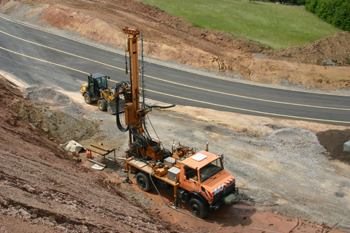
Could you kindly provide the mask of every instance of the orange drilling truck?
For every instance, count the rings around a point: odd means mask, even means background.
[[[148,191],[153,187],[170,187],[174,188],[175,205],[178,200],[188,203],[191,213],[197,217],[201,218],[205,218],[210,210],[214,210],[219,208],[223,204],[233,205],[237,202],[238,189],[235,185],[235,178],[223,168],[223,156],[219,156],[209,152],[207,143],[206,149],[196,153],[192,148],[180,144],[172,146],[172,152],[164,148],[159,141],[153,140],[148,131],[145,122],[145,116],[152,110],[152,106],[146,105],[143,98],[143,103],[140,103],[140,90],[139,73],[143,74],[143,65],[139,69],[138,62],[138,41],[140,34],[138,30],[126,27],[122,30],[128,35],[128,40],[126,54],[129,54],[130,70],[130,82],[122,82],[118,83],[115,89],[115,100],[117,109],[116,120],[119,130],[129,133],[129,147],[126,153],[126,159],[125,170],[127,173],[127,182],[129,182],[129,173],[132,172],[136,174],[136,181],[138,186],[141,190]],[[125,102],[125,109],[119,109],[119,100],[121,97]],[[124,126],[121,122],[121,113],[125,115],[125,119]],[[142,82],[143,87],[143,77]]]
[[[142,190],[147,191],[151,190],[153,183],[164,188],[173,187],[175,200],[178,199],[182,202],[188,204],[191,213],[197,217],[204,218],[207,216],[209,210],[216,210],[223,204],[232,205],[237,202],[238,188],[235,187],[235,178],[223,168],[223,157],[216,155],[204,150],[198,152],[193,154],[186,148],[178,147],[173,155],[155,163],[151,160],[148,161],[141,158],[131,158],[127,160],[126,164],[128,172],[133,170],[136,175],[136,180],[138,187]],[[184,151],[190,152],[184,155]]]

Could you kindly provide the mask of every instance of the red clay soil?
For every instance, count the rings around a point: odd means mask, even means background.
[[[69,159],[65,151],[59,149],[57,144],[52,142],[38,134],[30,125],[21,119],[21,111],[38,111],[34,105],[23,98],[21,92],[13,88],[4,80],[0,79],[0,202],[0,232],[63,232],[67,230],[83,232],[187,232],[182,229],[159,221],[159,216],[155,213],[148,212],[135,204],[122,193],[113,188],[113,183],[109,182],[103,174],[91,170],[79,165],[74,160]]]
[[[269,211],[269,208],[263,209],[258,209],[252,206],[240,205],[236,205],[232,207],[223,206],[218,210],[210,213],[208,217],[204,220],[201,220],[193,218],[188,210],[188,206],[184,205],[178,208],[179,211],[176,211],[164,204],[163,197],[166,202],[171,204],[174,199],[172,190],[159,189],[162,196],[162,199],[154,189],[149,192],[138,191],[145,195],[155,203],[152,210],[160,214],[163,221],[171,223],[173,225],[183,226],[187,231],[191,232],[212,233],[210,232],[230,233],[234,232],[251,233],[261,232],[290,233],[305,232],[312,233],[333,232],[341,232],[341,231],[324,226],[317,225],[300,219],[279,215],[277,212]],[[137,190],[138,188],[134,181],[130,188]]]

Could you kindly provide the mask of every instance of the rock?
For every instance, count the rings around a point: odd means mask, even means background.
[[[58,223],[56,221],[56,217],[53,215],[49,216],[49,218],[50,222],[54,223]]]
[[[20,212],[16,209],[14,208],[10,210],[7,212],[8,217],[9,216],[14,216],[18,213]]]
[[[252,56],[253,56],[260,59],[267,59],[268,61],[269,57],[266,56],[261,54],[252,54]]]
[[[31,218],[34,219],[38,217],[38,213],[39,213],[38,209],[32,209],[31,212]]]
[[[343,151],[349,153],[350,153],[350,140],[349,140],[345,142],[343,146]]]
[[[8,204],[8,202],[4,199],[2,199],[4,198],[0,196],[0,204],[4,205],[2,206],[7,206]],[[0,206],[0,208],[1,208],[1,207]]]
[[[27,219],[31,218],[31,215],[24,209],[20,209],[19,212],[23,217],[23,218]]]
[[[51,222],[47,220],[45,220],[44,223],[45,225],[50,226],[54,226],[54,223]]]
[[[337,63],[333,62],[332,60],[326,59],[322,62],[324,62],[324,65],[333,67],[337,67],[338,66]]]
[[[62,231],[63,232],[67,232],[67,228],[66,228],[63,226],[57,226],[56,229]]]
[[[27,184],[25,184],[24,187],[29,193],[35,193],[36,191],[36,189]]]

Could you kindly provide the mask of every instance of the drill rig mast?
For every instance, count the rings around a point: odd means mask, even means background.
[[[138,61],[138,41],[140,32],[136,29],[126,27],[122,30],[128,35],[127,44],[127,48],[126,52],[129,54],[130,74],[130,82],[122,82],[117,84],[116,89],[117,115],[116,115],[118,128],[124,132],[129,131],[129,149],[127,152],[127,158],[134,157],[155,159],[155,161],[161,160],[164,155],[168,155],[171,153],[166,150],[160,148],[160,143],[153,140],[148,133],[145,123],[145,116],[150,110],[144,106],[140,106],[139,70]],[[121,125],[120,120],[119,100],[120,96],[124,96],[125,102],[125,128]]]

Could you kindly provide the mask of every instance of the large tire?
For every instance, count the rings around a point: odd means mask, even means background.
[[[142,190],[147,192],[147,191],[151,190],[152,187],[151,182],[149,175],[143,172],[138,172],[136,176],[136,180],[138,187]]]
[[[208,214],[208,212],[209,210],[207,205],[197,198],[196,199],[195,197],[190,199],[189,204],[190,212],[195,216],[202,219],[206,217]]]
[[[90,95],[87,93],[84,94],[84,99],[87,104],[91,104],[92,102]]]
[[[99,99],[97,103],[99,110],[104,111],[108,110],[107,109],[107,101],[104,99]]]

